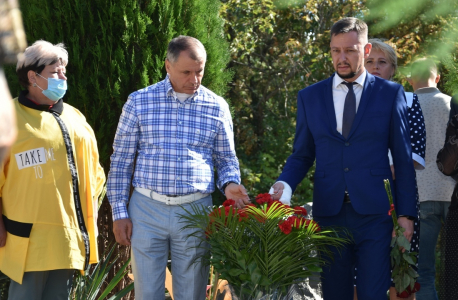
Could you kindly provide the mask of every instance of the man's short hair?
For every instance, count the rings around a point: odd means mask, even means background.
[[[412,63],[411,68],[411,78],[414,80],[421,81],[425,81],[429,79],[433,76],[435,77],[437,74],[437,66],[433,60],[429,58],[424,57],[422,58],[417,59]]]
[[[60,43],[55,45],[49,42],[42,40],[38,40],[25,49],[24,55],[20,56],[15,69],[19,79],[19,83],[26,88],[31,85],[28,79],[28,71],[32,70],[33,71],[40,74],[46,66],[54,64],[59,61],[65,66],[68,64],[68,53],[65,48],[64,44]]]
[[[335,35],[337,35],[343,33],[347,33],[353,31],[357,32],[358,36],[358,38],[362,38],[367,41],[368,32],[368,28],[366,23],[356,18],[352,17],[347,17],[345,18],[338,20],[340,21],[335,22],[331,28],[330,35],[331,33],[331,38]]]
[[[166,59],[170,62],[173,63],[177,61],[179,56],[182,51],[188,51],[191,59],[201,62],[206,60],[206,52],[204,47],[202,43],[197,39],[193,37],[181,35],[171,40],[168,46]]]
[[[376,38],[372,38],[374,39],[369,39],[368,42],[372,44],[372,48],[371,51],[381,51],[385,56],[389,62],[393,66],[395,73],[397,69],[397,55],[395,50],[395,46],[392,46],[386,42],[382,41],[383,40]]]

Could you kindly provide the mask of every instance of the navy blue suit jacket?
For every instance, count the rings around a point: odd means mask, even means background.
[[[279,180],[287,182],[294,191],[297,185],[301,182],[316,159],[316,168],[314,185],[313,214],[317,216],[332,216],[338,214],[343,204],[344,193],[347,188],[354,210],[361,214],[388,214],[389,202],[384,187],[383,179],[389,179],[393,185],[388,156],[388,149],[391,149],[395,169],[396,189],[392,188],[398,215],[417,216],[415,172],[413,166],[405,96],[402,86],[367,73],[360,104],[347,140],[338,132],[332,94],[332,85],[334,76],[301,90],[298,95],[296,133],[292,155],[288,159]]]

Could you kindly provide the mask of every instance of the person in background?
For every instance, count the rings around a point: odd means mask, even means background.
[[[1,106],[0,115],[0,164],[6,156],[8,150],[13,143],[16,137],[17,132],[16,125],[15,112],[14,112],[12,99],[6,81],[3,70],[0,64],[0,108]]]
[[[431,59],[421,58],[414,61],[411,66],[411,76],[409,81],[418,97],[423,113],[427,136],[425,159],[425,169],[421,171],[417,170],[417,177],[420,206],[420,254],[418,264],[419,281],[421,288],[416,294],[417,300],[438,300],[435,284],[436,271],[435,267],[436,253],[436,246],[443,221],[445,221],[455,183],[453,179],[442,174],[437,168],[436,157],[443,144],[443,139],[446,133],[446,125],[449,119],[451,97],[440,92],[436,87],[440,79],[436,64]]]
[[[199,259],[205,252],[205,247],[199,246],[204,233],[185,228],[179,217],[192,209],[193,205],[212,206],[211,194],[215,188],[214,169],[218,172],[217,186],[227,198],[236,201],[236,207],[242,207],[250,201],[241,181],[238,161],[235,151],[231,113],[226,101],[201,85],[206,61],[206,51],[201,42],[193,37],[179,36],[169,42],[165,64],[167,75],[164,80],[131,94],[123,108],[113,145],[114,151],[108,178],[108,196],[113,212],[113,230],[118,244],[132,246],[132,267],[135,280],[135,294],[137,299],[154,300],[164,300],[165,271],[170,250],[174,296],[175,300],[205,300],[208,269]],[[135,188],[129,202],[129,194],[132,176],[132,184]]]
[[[451,198],[451,203],[449,207],[444,226],[444,230],[441,235],[441,244],[446,246],[442,249],[443,257],[442,267],[441,282],[443,300],[453,300],[458,299],[458,237],[457,233],[458,223],[458,183],[456,183]],[[453,176],[456,180],[458,173],[458,116],[456,113],[451,119],[446,129],[446,133],[445,142],[442,149],[438,152],[436,161],[438,169],[446,176]]]
[[[97,227],[98,197],[102,191],[105,180],[105,174],[99,163],[99,156],[94,132],[80,111],[62,101],[67,89],[66,67],[68,60],[68,54],[63,44],[54,45],[40,39],[27,48],[17,63],[16,71],[21,85],[25,88],[14,101],[17,119],[18,135],[5,160],[0,166],[0,207],[2,214],[0,221],[0,270],[12,279],[9,290],[9,299],[29,300],[34,299],[48,299],[67,300],[72,286],[72,278],[75,270],[85,270],[89,264],[98,262],[97,235]]]
[[[22,53],[25,49],[27,44],[22,24],[22,19],[17,0],[0,0],[0,108],[0,164],[6,155],[9,148],[13,143],[17,134],[15,114],[12,103],[12,99],[5,77],[2,66],[6,64],[13,64],[17,63],[18,54]]]

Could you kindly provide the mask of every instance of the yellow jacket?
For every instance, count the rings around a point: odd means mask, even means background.
[[[24,91],[14,102],[17,115],[18,137],[11,149],[9,158],[0,167],[0,196],[2,200],[4,217],[16,224],[27,223],[32,224],[29,237],[15,235],[8,229],[6,245],[0,249],[0,270],[16,282],[22,283],[23,272],[62,269],[84,269],[85,247],[77,220],[72,190],[73,190],[72,179],[67,159],[67,155],[61,129],[52,114],[43,106],[37,105],[25,97]],[[60,117],[64,122],[69,132],[78,174],[80,198],[85,222],[90,238],[90,263],[98,262],[97,235],[97,227],[98,197],[102,191],[105,180],[105,173],[100,165],[96,140],[92,129],[78,110],[60,101],[50,109],[61,113]]]

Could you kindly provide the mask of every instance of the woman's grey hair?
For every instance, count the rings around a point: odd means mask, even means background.
[[[384,54],[386,58],[392,65],[395,73],[397,69],[397,55],[394,47],[393,47],[387,43],[378,38],[372,38],[374,39],[369,39],[368,42],[372,44],[372,50],[370,51],[380,51]]]
[[[206,52],[204,47],[202,43],[197,39],[193,37],[181,35],[171,40],[168,46],[167,53],[166,57],[169,62],[174,63],[177,61],[179,56],[182,51],[188,51],[191,59],[201,62],[202,61],[206,61]]]
[[[63,66],[66,66],[68,62],[68,53],[63,43],[61,43],[54,45],[52,43],[42,40],[38,40],[28,47],[26,49],[23,56],[22,54],[17,63],[16,70],[21,85],[26,88],[31,85],[28,79],[28,71],[32,70],[37,73],[41,73],[46,66],[54,64],[59,61],[60,61]]]

